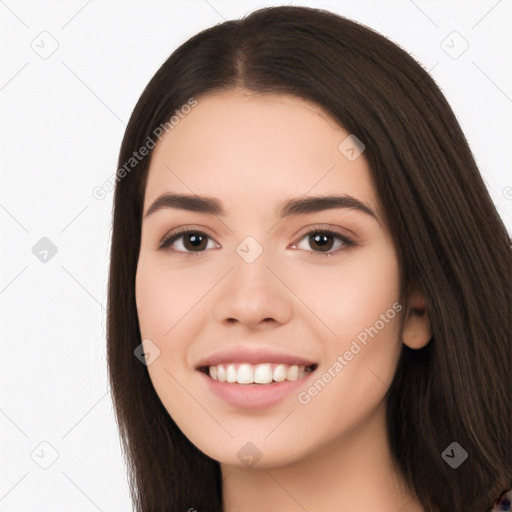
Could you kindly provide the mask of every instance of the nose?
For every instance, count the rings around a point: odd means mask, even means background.
[[[217,294],[214,299],[213,314],[216,321],[226,325],[235,324],[240,324],[250,329],[270,328],[285,324],[289,321],[292,315],[292,294],[285,284],[287,279],[276,267],[275,263],[269,264],[264,251],[255,261],[248,263],[235,255],[232,270],[227,273],[219,285]]]

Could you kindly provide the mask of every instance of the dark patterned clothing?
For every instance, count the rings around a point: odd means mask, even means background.
[[[491,511],[492,512],[512,512],[512,489],[502,495],[498,501],[495,504]]]

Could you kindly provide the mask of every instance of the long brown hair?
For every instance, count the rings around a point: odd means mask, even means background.
[[[510,388],[511,336],[511,252],[509,235],[492,202],[465,137],[447,101],[429,74],[407,53],[373,30],[328,11],[304,7],[283,6],[260,9],[240,20],[227,21],[196,34],[173,52],[146,86],[130,118],[120,150],[118,178],[115,189],[108,297],[107,347],[109,380],[119,429],[127,462],[132,500],[137,511],[222,510],[222,486],[220,466],[189,442],[163,407],[151,383],[147,369],[133,353],[141,341],[135,298],[135,277],[140,246],[143,199],[151,152],[127,172],[126,163],[181,106],[208,93],[240,87],[256,92],[289,94],[316,102],[366,145],[365,155],[398,253],[403,291],[420,285],[428,304],[433,336],[426,348],[414,351],[403,346],[395,377],[388,392],[387,425],[393,456],[400,472],[427,512],[470,511],[480,512],[490,509],[496,496],[512,486],[512,426]],[[442,452],[455,441],[468,453],[468,460],[455,470],[442,459]]]

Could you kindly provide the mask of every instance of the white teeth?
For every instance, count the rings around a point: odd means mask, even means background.
[[[240,384],[251,384],[254,382],[253,377],[253,367],[249,364],[242,364],[238,369],[237,373],[237,377],[236,381]]]
[[[212,379],[221,382],[244,384],[269,384],[273,382],[295,381],[304,377],[313,370],[310,367],[295,365],[264,363],[255,365],[244,363],[242,364],[234,364],[211,366],[208,369],[209,375]]]
[[[255,367],[254,376],[254,383],[260,384],[264,384],[271,383],[273,379],[273,374],[272,369],[270,364],[260,364]]]
[[[274,370],[273,375],[273,379],[277,382],[281,382],[285,380],[286,380],[287,372],[287,366],[283,364],[278,364]]]
[[[287,373],[287,377],[286,377],[288,381],[296,381],[298,377],[299,369],[300,368],[296,365],[291,365],[293,366],[290,366]]]
[[[228,365],[228,366],[226,374],[226,381],[230,383],[233,383],[237,381],[237,374],[235,366],[231,364],[232,365]]]

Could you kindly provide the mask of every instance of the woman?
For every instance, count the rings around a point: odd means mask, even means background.
[[[240,21],[229,21],[199,33],[177,49],[152,78],[135,107],[121,147],[114,203],[108,313],[108,363],[113,399],[130,470],[132,498],[137,510],[236,510],[465,511],[488,511],[512,485],[510,387],[506,379],[510,357],[510,238],[490,198],[456,118],[434,81],[408,54],[374,31],[326,11],[297,6],[259,9]]]

